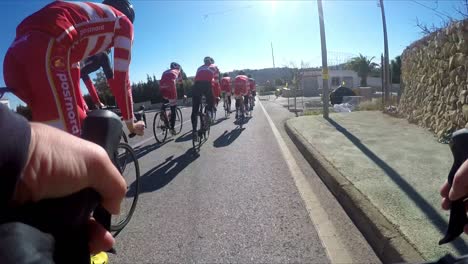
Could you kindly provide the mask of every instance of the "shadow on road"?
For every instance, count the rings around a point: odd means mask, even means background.
[[[232,130],[229,133],[226,129],[224,132],[224,133],[213,142],[213,146],[217,148],[224,147],[225,147],[229,145],[237,139],[245,128],[241,128],[237,127],[236,128]]]
[[[244,125],[248,123],[253,117],[249,116],[247,116],[244,118],[243,125]],[[240,125],[239,121],[240,123],[239,119],[235,119],[233,123],[233,124]]]
[[[190,130],[188,131],[182,135],[178,137],[175,141],[176,142],[183,142],[187,141],[192,140],[192,131]]]
[[[168,140],[164,141],[166,142],[160,143],[155,143],[151,145],[147,145],[143,147],[138,147],[134,149],[137,159],[139,159],[143,157],[151,152],[160,148],[166,144],[174,140],[172,139]]]
[[[326,118],[326,120],[345,136],[358,148],[388,175],[390,179],[402,189],[408,196],[426,215],[432,222],[432,223],[443,235],[447,226],[447,221],[441,217],[438,211],[417,192],[410,183],[409,183],[394,169],[381,159],[361,142],[360,139],[355,136],[346,129],[330,118]],[[457,250],[459,254],[466,254],[468,247],[464,241],[459,239],[451,243]]]
[[[228,119],[229,118],[223,117],[221,118],[220,118],[216,120],[215,121],[215,122],[210,125],[213,126],[214,126]]]
[[[176,158],[173,158],[173,156],[168,157],[165,161],[149,171],[140,177],[139,181],[140,193],[152,192],[162,188],[169,183],[183,170],[191,163],[197,159],[200,155],[191,149],[189,149],[183,154]],[[129,190],[127,194],[135,193],[135,183],[132,183]]]

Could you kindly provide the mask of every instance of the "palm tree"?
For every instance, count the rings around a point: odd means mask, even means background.
[[[348,60],[347,67],[350,69],[355,71],[361,79],[360,85],[363,87],[367,86],[367,78],[369,74],[378,64],[371,61],[376,57],[372,57],[369,59],[361,54],[360,53],[358,57],[351,58],[349,62]]]
[[[398,56],[393,60],[391,60],[391,64],[390,68],[391,70],[391,75],[392,83],[400,83],[401,69],[401,58],[402,57]]]

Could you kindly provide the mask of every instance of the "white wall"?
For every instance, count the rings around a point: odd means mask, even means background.
[[[352,77],[352,83],[346,82],[346,86],[351,88],[358,87],[360,83],[360,79],[357,75],[357,73],[351,70],[329,70],[329,86],[332,90],[333,89],[339,86],[343,80],[344,77]],[[318,79],[319,89],[322,89],[323,81],[322,76],[322,72],[320,71],[309,71],[304,74],[304,79],[309,78],[316,78]],[[338,77],[340,78],[339,83],[338,85],[332,85],[332,81],[333,77]]]
[[[9,109],[10,107],[9,100],[7,99],[0,99],[0,103],[8,107]]]

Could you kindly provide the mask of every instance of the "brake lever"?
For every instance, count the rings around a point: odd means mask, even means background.
[[[463,233],[464,227],[468,222],[468,220],[465,209],[464,200],[467,197],[463,197],[459,199],[451,202],[450,214],[449,221],[445,236],[439,241],[439,245],[451,242]],[[466,129],[461,129],[453,133],[450,143],[450,148],[452,152],[454,158],[454,162],[450,171],[448,175],[448,182],[450,186],[452,186],[454,177],[456,173],[459,168],[468,158],[468,129],[464,128]]]

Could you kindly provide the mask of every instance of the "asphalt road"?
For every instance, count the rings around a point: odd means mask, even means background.
[[[116,245],[117,255],[110,255],[110,263],[224,263],[228,262],[245,263],[329,263],[345,250],[348,263],[378,263],[378,259],[336,201],[300,154],[284,132],[284,121],[293,116],[284,107],[268,102],[262,102],[265,108],[293,157],[287,157],[272,129],[268,118],[258,102],[251,119],[240,129],[234,123],[234,114],[228,119],[222,118],[224,112],[218,111],[218,122],[212,126],[210,136],[197,155],[192,151],[190,114],[191,108],[183,109],[184,125],[181,135],[168,138],[166,144],[157,144],[152,134],[152,120],[155,113],[147,113],[148,128],[144,137],[130,138],[130,144],[136,147],[141,170],[139,202],[132,220],[118,237]],[[325,208],[326,214],[312,214],[304,201],[304,192],[298,190],[305,190],[317,196],[321,208]],[[295,182],[290,166],[291,160],[297,163],[301,171],[308,178],[305,184]],[[323,227],[315,224],[314,218],[324,219],[332,226],[333,234],[325,232]],[[344,247],[334,247],[335,240]]]

